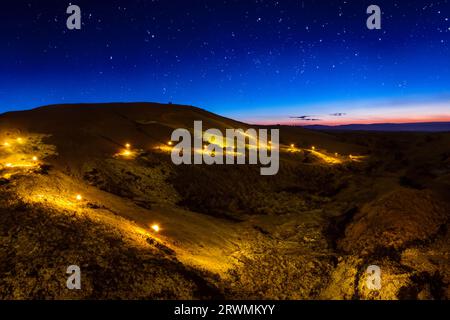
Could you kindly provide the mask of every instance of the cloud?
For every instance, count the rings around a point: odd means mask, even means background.
[[[314,118],[311,116],[305,115],[301,115],[303,116],[292,116],[289,118],[294,119],[306,121],[320,121],[321,119]]]
[[[330,114],[330,116],[341,117],[341,116],[345,116],[347,114],[345,113],[334,113]]]
[[[307,115],[304,115],[300,116],[292,116],[289,118],[296,119],[304,119],[309,118],[311,117]]]

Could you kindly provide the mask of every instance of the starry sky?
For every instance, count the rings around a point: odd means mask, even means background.
[[[286,0],[280,1],[258,0],[79,0],[72,2],[57,0],[10,0],[2,2],[0,13],[0,112],[33,108],[43,105],[61,103],[132,101],[170,102],[197,106],[222,115],[251,123],[272,124],[336,124],[394,122],[450,121],[450,0],[431,1],[359,0]],[[370,30],[366,27],[367,7],[371,4],[380,5],[382,12],[382,30]],[[81,7],[82,30],[68,30],[66,9],[70,3]]]

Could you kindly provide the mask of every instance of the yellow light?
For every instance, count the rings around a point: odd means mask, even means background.
[[[35,161],[37,161],[39,159],[35,156],[33,156],[32,160]]]
[[[337,157],[338,155],[338,153],[333,154]]]
[[[315,150],[315,146],[312,146],[312,150]]]
[[[173,144],[172,141],[169,141],[168,144],[169,145],[171,146]]]
[[[22,138],[18,137],[20,138],[17,138],[17,142],[21,143],[23,141]]]
[[[117,154],[114,155],[117,156],[124,157],[128,159],[133,159],[136,155],[136,151],[126,148],[128,149],[124,149],[120,150]]]
[[[160,228],[158,224],[154,224],[150,227],[156,232],[159,232]]]
[[[290,147],[293,148],[296,146],[293,144],[291,144]]]
[[[15,164],[11,163],[7,163],[5,166],[8,168],[27,168],[35,166],[33,165],[35,164],[25,163],[17,163]]]
[[[204,145],[204,149],[206,150],[207,149],[207,145]]]
[[[129,143],[126,143],[125,146],[128,150],[131,146]]]
[[[7,142],[4,142],[4,146],[7,147],[11,145]]]
[[[81,195],[79,194],[76,195],[76,200],[79,201],[81,201],[83,199]]]

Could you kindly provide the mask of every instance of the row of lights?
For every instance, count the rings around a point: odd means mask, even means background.
[[[290,144],[290,148],[292,149],[296,148],[295,144]],[[170,146],[174,145],[173,144],[172,140],[171,142],[170,140],[167,144]],[[316,147],[315,146],[311,146],[311,150],[315,151],[316,149]],[[209,147],[206,145],[203,146],[204,150],[205,150]],[[271,141],[267,142],[269,143],[269,148],[272,143]],[[236,146],[232,146],[233,149],[236,149]],[[338,155],[338,153],[333,154],[337,157]],[[352,158],[351,154],[350,157],[351,158]],[[128,146],[130,145],[128,144],[127,144]]]
[[[170,140],[167,144],[170,146],[174,145],[173,144],[172,140],[171,142]],[[205,148],[203,149],[207,149],[208,146],[206,145],[202,146]],[[236,146],[230,146],[234,149],[236,149]],[[271,144],[271,142],[268,143]]]
[[[311,150],[315,151],[316,149],[316,147],[315,146],[311,146]],[[339,155],[336,151],[334,154],[335,157],[338,157]],[[291,144],[290,146],[291,148],[295,148],[295,144]],[[354,156],[350,154],[349,157],[351,159],[355,158],[354,157]]]

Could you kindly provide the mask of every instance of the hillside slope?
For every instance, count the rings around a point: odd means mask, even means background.
[[[274,176],[260,176],[258,166],[174,166],[170,159],[170,135],[175,128],[192,128],[194,120],[202,120],[205,128],[249,128],[246,124],[222,117],[194,107],[143,103],[115,104],[58,105],[0,115],[0,226],[0,299],[58,298],[200,299],[209,298],[337,299],[358,298],[448,298],[448,219],[450,210],[445,195],[450,184],[450,153],[443,143],[449,139],[448,135],[409,135],[331,134],[290,127],[280,127],[281,143],[280,172]],[[367,264],[378,264],[386,271],[386,279],[395,279],[379,293],[367,292],[364,286],[364,270]],[[83,291],[66,290],[66,267],[73,264],[81,266]],[[128,142],[134,157],[120,157]],[[161,228],[156,232],[151,226],[156,224]]]

